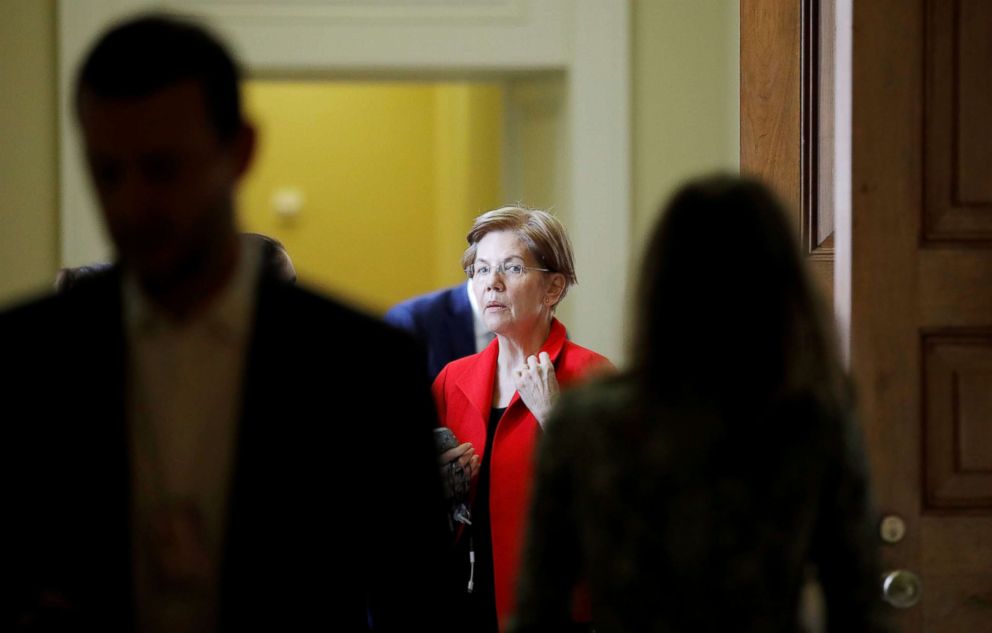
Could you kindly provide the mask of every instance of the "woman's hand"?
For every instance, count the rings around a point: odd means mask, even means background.
[[[456,447],[448,450],[440,454],[438,458],[439,464],[442,470],[453,468],[450,464],[457,461],[458,467],[463,471],[468,472],[470,478],[474,478],[479,473],[481,458],[475,453],[473,445],[468,441]]]
[[[471,443],[466,442],[439,455],[438,460],[445,499],[464,502],[468,496],[472,479],[478,474],[480,467],[480,458],[475,453]]]
[[[514,373],[516,388],[522,400],[543,428],[559,395],[559,388],[555,373],[554,366],[547,352],[541,352],[539,356],[529,356],[525,365],[517,369]]]

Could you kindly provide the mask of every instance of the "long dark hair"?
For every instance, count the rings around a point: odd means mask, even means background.
[[[721,175],[691,181],[678,190],[663,210],[645,254],[638,297],[638,316],[632,351],[634,373],[649,399],[675,404],[701,403],[725,411],[740,407],[759,407],[796,396],[811,396],[828,404],[847,406],[851,391],[838,357],[828,315],[808,275],[798,247],[797,230],[784,213],[783,206],[765,186],[753,180]]]

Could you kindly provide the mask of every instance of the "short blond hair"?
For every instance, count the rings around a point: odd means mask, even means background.
[[[462,266],[465,270],[474,264],[478,244],[488,232],[511,231],[521,239],[542,267],[565,276],[565,284],[558,302],[563,298],[571,285],[577,284],[577,278],[574,267],[572,247],[566,229],[560,220],[547,211],[517,206],[505,206],[482,214],[476,218],[467,236],[468,246],[462,257]]]

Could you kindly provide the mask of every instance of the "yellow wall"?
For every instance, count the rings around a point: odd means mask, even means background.
[[[57,193],[58,189],[56,125],[55,12],[54,0],[0,0],[0,145],[0,306],[34,291],[50,288],[57,268]]]
[[[461,256],[467,245],[466,236],[474,218],[483,212],[504,205],[501,181],[503,141],[503,87],[493,84],[444,83],[436,86],[435,130],[436,148],[435,178],[437,199],[435,210],[435,287],[450,285],[465,278],[460,266]]]
[[[246,92],[248,111],[260,128],[259,154],[243,188],[240,203],[243,229],[272,235],[283,242],[296,265],[301,281],[342,295],[374,311],[382,311],[406,297],[454,283],[463,278],[458,262],[472,218],[480,211],[499,204],[500,177],[501,90],[496,84],[366,83],[263,81],[249,81]],[[287,187],[302,193],[302,209],[296,217],[281,217],[272,210],[273,193]]]

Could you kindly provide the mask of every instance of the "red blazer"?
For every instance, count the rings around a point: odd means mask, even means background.
[[[501,630],[506,626],[515,609],[518,572],[526,530],[525,522],[529,508],[536,444],[541,433],[539,423],[515,392],[496,430],[490,461],[490,508],[496,608]],[[482,352],[450,362],[432,383],[441,424],[450,427],[460,442],[471,442],[481,460],[484,454],[496,375],[499,347],[497,338]],[[556,378],[563,389],[599,366],[609,366],[609,361],[601,355],[568,341],[565,328],[557,319],[553,319],[549,335],[540,350],[548,353],[555,367]],[[582,622],[590,620],[587,602],[575,611]]]

